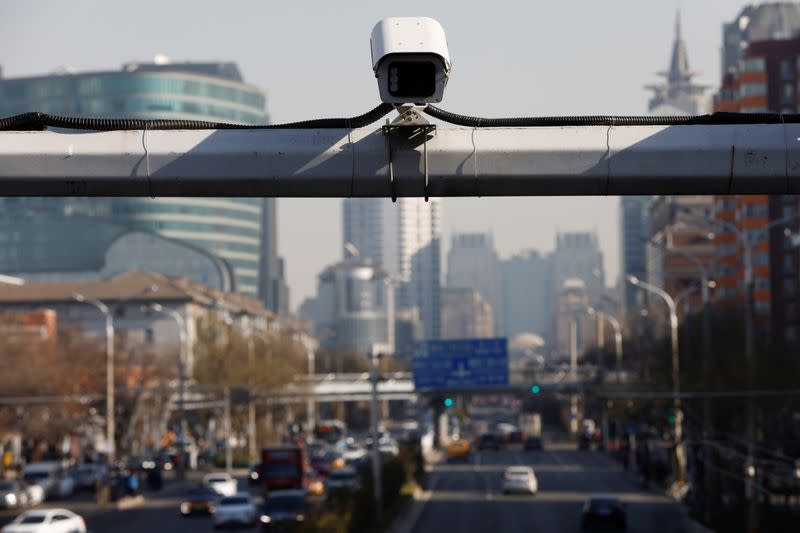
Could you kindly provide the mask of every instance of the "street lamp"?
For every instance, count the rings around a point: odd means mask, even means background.
[[[617,382],[621,383],[622,353],[622,336],[620,322],[612,315],[596,310],[591,307],[587,307],[587,313],[594,316],[595,315],[601,320],[605,319],[612,327],[614,331],[615,341],[616,368]]]
[[[681,408],[680,389],[680,365],[678,349],[678,322],[675,303],[669,294],[660,288],[638,279],[636,276],[630,275],[627,278],[628,282],[635,286],[658,296],[665,302],[669,310],[670,324],[670,337],[672,360],[673,404],[675,410],[674,433],[674,441],[679,480],[683,481],[685,477],[685,464],[681,447],[682,433],[682,422],[683,416]]]
[[[184,458],[185,438],[185,408],[184,404],[185,400],[185,352],[187,345],[187,340],[188,334],[186,321],[180,313],[171,309],[165,308],[160,304],[151,304],[147,306],[143,306],[143,310],[150,311],[167,316],[175,320],[178,326],[179,344],[178,370],[179,388],[179,438],[181,455],[178,467],[178,474],[180,479],[183,479],[185,475],[185,462]]]
[[[113,463],[115,456],[115,403],[114,362],[115,358],[114,349],[114,339],[115,335],[112,316],[108,306],[99,300],[88,298],[79,293],[73,293],[72,298],[77,302],[87,304],[96,308],[104,315],[105,323],[106,351],[106,437],[108,448],[108,460],[109,464]]]
[[[313,379],[315,375],[315,343],[311,337],[304,333],[298,335],[298,339],[307,351],[308,371],[308,375],[313,387]],[[316,416],[316,402],[314,396],[309,394],[307,401],[307,423],[309,430],[313,432]]]

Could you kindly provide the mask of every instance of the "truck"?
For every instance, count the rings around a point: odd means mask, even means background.
[[[262,491],[264,495],[274,490],[297,489],[305,488],[306,467],[303,449],[299,446],[284,446],[282,447],[266,447],[262,449],[259,477],[262,481]]]

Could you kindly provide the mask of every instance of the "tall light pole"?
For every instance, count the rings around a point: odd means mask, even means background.
[[[179,388],[179,427],[180,459],[178,467],[178,476],[182,481],[185,477],[185,427],[186,423],[185,412],[185,367],[186,365],[185,356],[188,334],[186,321],[180,313],[174,310],[166,308],[159,304],[151,304],[143,309],[167,316],[175,320],[178,326],[179,344],[178,370]]]
[[[315,375],[315,343],[310,337],[303,333],[299,335],[299,340],[306,350],[308,366],[308,375],[312,382],[312,388],[313,386],[313,379]],[[316,401],[313,395],[309,395],[307,401],[307,423],[309,430],[313,432],[316,419]]]
[[[614,331],[616,365],[617,383],[621,382],[622,357],[623,355],[621,326],[619,322],[613,315],[596,310],[590,306],[587,309],[588,314],[597,316],[598,320],[602,325],[602,320],[606,320],[612,327]]]
[[[676,309],[674,301],[668,293],[660,288],[640,280],[636,276],[628,275],[627,280],[631,284],[658,296],[665,302],[669,310],[670,328],[670,337],[672,360],[673,405],[675,410],[674,435],[674,442],[679,481],[685,481],[685,462],[682,449],[682,425],[683,415],[681,407],[680,390],[680,365],[678,349],[678,322]]]
[[[88,298],[79,293],[74,293],[72,296],[75,301],[93,306],[97,309],[104,315],[105,321],[106,356],[106,437],[108,448],[108,461],[110,465],[115,459],[116,446],[115,443],[115,385],[114,381],[115,367],[115,361],[114,344],[115,332],[113,324],[113,319],[108,306],[99,300]]]
[[[382,518],[383,504],[382,481],[382,464],[380,452],[379,434],[378,430],[379,422],[379,416],[378,395],[377,386],[380,379],[379,372],[379,361],[382,354],[380,345],[376,344],[370,347],[370,370],[371,392],[370,427],[370,431],[372,439],[372,448],[371,452],[373,476],[373,495],[376,512],[376,517],[379,522]]]
[[[754,386],[755,362],[755,309],[753,263],[753,249],[760,243],[760,237],[774,227],[786,226],[790,222],[800,219],[800,214],[795,214],[772,221],[756,231],[740,229],[733,223],[711,217],[704,213],[696,211],[687,206],[675,204],[676,208],[683,213],[734,234],[743,248],[744,278],[746,291],[745,300],[745,353],[748,369],[748,388],[752,390]],[[748,519],[748,531],[754,531],[759,528],[758,505],[754,484],[755,470],[755,410],[752,397],[748,396],[746,414],[746,434],[747,448],[745,494],[749,500]]]

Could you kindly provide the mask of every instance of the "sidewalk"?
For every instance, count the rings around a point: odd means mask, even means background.
[[[707,528],[703,525],[690,517],[687,506],[681,502],[677,502],[669,493],[669,489],[661,489],[656,483],[652,482],[646,488],[641,488],[653,494],[658,494],[678,503],[683,511],[687,526],[684,533],[713,533],[713,530]],[[643,485],[643,481],[640,475],[635,471],[628,468],[611,455],[610,451],[602,451],[597,453],[602,453],[639,485]]]
[[[425,470],[428,475],[425,483],[426,487],[424,490],[419,488],[414,492],[413,499],[407,503],[406,507],[398,514],[398,518],[387,528],[386,533],[412,533],[416,524],[420,517],[426,504],[432,495],[437,479],[431,475],[433,465],[438,464],[443,462],[445,458],[445,451],[433,449],[425,453]]]

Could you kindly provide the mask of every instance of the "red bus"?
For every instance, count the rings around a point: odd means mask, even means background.
[[[273,490],[296,489],[303,489],[305,482],[305,467],[303,449],[297,446],[265,448],[262,451],[262,459],[260,475],[263,482],[263,490],[265,494]]]

